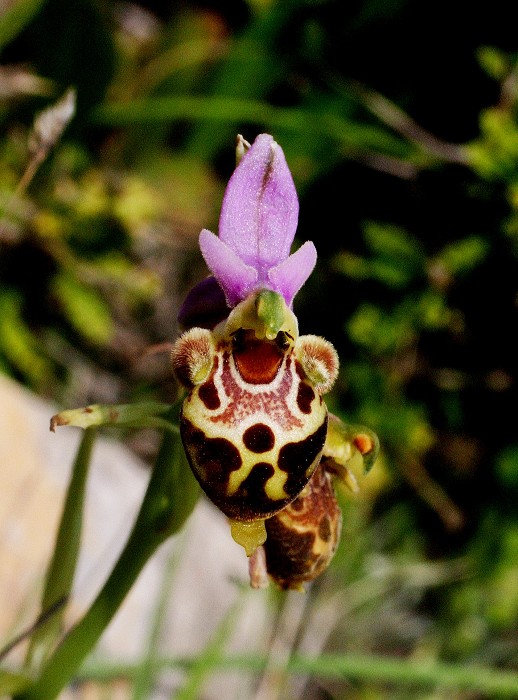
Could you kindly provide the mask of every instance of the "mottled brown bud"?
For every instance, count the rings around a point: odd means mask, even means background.
[[[266,522],[267,538],[264,547],[268,575],[283,589],[303,590],[303,584],[313,580],[327,568],[336,550],[341,530],[341,514],[332,485],[331,478],[326,469],[326,460],[322,459],[321,463],[310,481],[299,497],[288,506]]]

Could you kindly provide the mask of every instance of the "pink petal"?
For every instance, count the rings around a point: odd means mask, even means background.
[[[229,306],[233,307],[247,296],[257,286],[258,278],[257,270],[243,262],[233,250],[219,238],[209,231],[205,229],[200,232],[199,241],[200,249],[207,265],[223,290]]]
[[[316,263],[317,257],[317,253],[314,244],[310,241],[306,241],[297,251],[268,272],[268,279],[273,290],[282,294],[288,306],[291,306],[294,297],[309,277]]]
[[[298,217],[298,200],[294,184],[281,147],[267,134],[261,134],[256,139],[234,172],[227,186],[223,202],[219,224],[219,238],[247,264],[257,269],[261,278],[265,277],[268,269],[288,258],[297,225]]]

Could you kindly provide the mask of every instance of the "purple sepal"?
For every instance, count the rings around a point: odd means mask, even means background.
[[[217,281],[212,275],[204,279],[192,288],[185,299],[180,309],[178,316],[179,324],[185,329],[197,327],[212,329],[229,315],[230,309],[227,305],[223,291]]]
[[[223,200],[219,224],[219,238],[230,247],[244,263],[255,268],[263,280],[268,269],[276,265],[288,257],[297,226],[299,205],[295,187],[283,151],[269,134],[261,134],[255,140],[238,165],[228,183]]]

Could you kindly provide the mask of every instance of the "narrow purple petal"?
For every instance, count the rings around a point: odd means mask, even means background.
[[[297,251],[268,272],[268,280],[273,290],[282,294],[288,306],[291,306],[294,297],[310,275],[316,263],[317,257],[317,253],[314,244],[310,241],[306,241]]]
[[[210,231],[205,229],[200,232],[199,243],[201,251],[206,263],[224,292],[228,305],[232,307],[239,303],[258,285],[258,270],[244,263],[230,247]]]
[[[289,255],[298,220],[298,200],[294,184],[281,147],[267,134],[261,134],[256,139],[234,172],[227,186],[222,206],[219,224],[219,238],[247,264],[257,269],[261,278],[266,278],[267,270],[286,259]]]

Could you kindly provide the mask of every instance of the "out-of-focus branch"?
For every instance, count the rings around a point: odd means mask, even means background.
[[[387,98],[371,89],[356,83],[352,87],[363,105],[385,124],[399,133],[431,154],[447,162],[468,165],[467,153],[462,145],[450,143],[439,139],[418,124],[398,106]]]
[[[419,459],[414,455],[407,452],[398,461],[402,475],[415,490],[418,494],[438,515],[448,530],[454,532],[459,530],[464,526],[465,520],[465,516],[459,508],[438,483],[434,481]]]
[[[11,211],[16,201],[24,194],[42,162],[44,161],[50,151],[60,139],[67,125],[75,114],[76,97],[74,88],[69,88],[57,102],[41,112],[35,117],[32,130],[28,139],[29,162],[16,188],[8,200],[3,211],[0,211],[0,241],[3,237],[5,227],[4,220]]]

